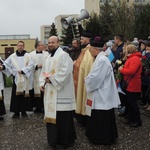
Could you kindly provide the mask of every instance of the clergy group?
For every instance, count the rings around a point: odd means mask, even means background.
[[[40,41],[36,41],[35,46],[35,50],[29,53],[25,49],[25,45],[24,41],[18,41],[17,46],[17,50],[5,60],[0,59],[0,117],[6,113],[3,94],[4,86],[2,73],[8,76],[12,76],[13,81],[11,98],[10,103],[10,112],[13,112],[12,119],[18,119],[24,117],[28,117],[28,111],[34,111],[34,113],[44,113],[44,120],[47,131],[47,141],[50,147],[57,147],[57,145],[61,145],[64,147],[68,147],[73,146],[76,140],[76,129],[74,125],[75,120],[83,126],[86,130],[85,137],[86,135],[91,143],[98,144],[113,144],[118,138],[117,126],[115,116],[115,108],[117,108],[120,103],[120,101],[116,85],[112,66],[105,52],[103,51],[104,41],[98,36],[91,38],[91,34],[85,31],[82,31],[80,41],[77,39],[72,39],[74,45],[70,54],[64,51],[61,47],[59,38],[56,36],[50,36],[48,40],[48,45],[47,50],[44,50],[44,44]],[[77,46],[79,41],[80,43],[80,47],[75,48],[75,44]],[[74,60],[70,57],[74,55]]]

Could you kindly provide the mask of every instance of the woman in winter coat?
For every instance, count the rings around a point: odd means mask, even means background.
[[[128,117],[125,119],[127,119],[124,123],[124,124],[128,124],[131,127],[138,127],[142,125],[141,119],[140,117],[140,113],[137,101],[138,100],[138,96],[141,91],[141,79],[142,65],[141,60],[142,56],[140,52],[138,52],[138,50],[135,45],[131,44],[129,45],[128,45],[126,49],[127,55],[127,59],[124,65],[124,67],[119,67],[119,70],[123,75],[124,80],[128,82],[128,85],[126,89],[126,97],[128,104],[129,109],[128,112]]]

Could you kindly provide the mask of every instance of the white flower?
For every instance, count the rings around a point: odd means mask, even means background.
[[[122,64],[122,61],[120,60],[116,60],[116,62],[118,65]]]

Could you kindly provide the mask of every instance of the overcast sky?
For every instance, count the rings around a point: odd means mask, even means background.
[[[33,38],[37,37],[40,38],[40,26],[43,25],[50,25],[54,22],[54,18],[59,15],[62,14],[80,14],[80,10],[85,8],[84,7],[84,0],[0,0],[0,35],[4,35],[23,34],[30,34],[30,37]]]

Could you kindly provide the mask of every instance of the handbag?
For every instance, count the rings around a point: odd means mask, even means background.
[[[120,83],[121,88],[123,92],[126,92],[127,86],[128,88],[129,83],[131,80],[135,75],[138,71],[140,67],[139,67],[133,76],[128,80],[126,80],[122,79]]]
[[[124,80],[123,79],[120,83],[122,91],[125,92],[128,86],[129,82]]]

